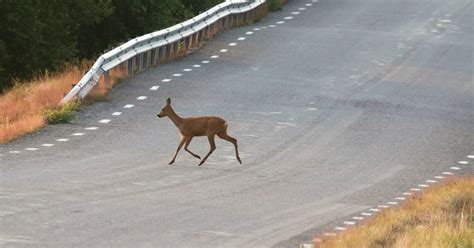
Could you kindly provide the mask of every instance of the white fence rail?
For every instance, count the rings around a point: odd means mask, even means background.
[[[222,30],[232,27],[250,23],[262,17],[267,8],[263,7],[266,0],[228,0],[191,19],[168,28],[141,36],[133,39],[100,56],[92,67],[63,99],[60,104],[64,104],[73,99],[77,98],[82,99],[98,84],[101,75],[105,75],[105,80],[108,80],[108,72],[113,69],[119,66],[125,67],[127,77],[150,66],[176,58],[179,52],[179,46],[183,45],[186,51],[202,44],[203,39],[209,38]]]

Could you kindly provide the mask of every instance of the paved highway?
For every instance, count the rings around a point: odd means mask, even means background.
[[[121,83],[111,94],[111,100],[86,107],[71,124],[52,126],[0,147],[0,246],[5,247],[294,247],[321,232],[333,232],[355,217],[366,218],[371,209],[400,204],[402,194],[425,188],[451,174],[474,174],[474,154],[473,19],[474,8],[472,0],[391,0],[322,0],[318,2],[293,0],[280,12],[273,13],[258,23],[225,32],[185,59],[151,69]],[[229,133],[238,139],[243,165],[236,162],[232,143],[217,139],[217,149],[203,166],[197,167],[199,161],[182,150],[173,166],[168,165],[179,142],[178,132],[169,119],[156,118],[167,97],[171,97],[176,111],[182,116],[219,115],[229,121]],[[206,138],[194,138],[190,150],[202,156],[210,149]]]

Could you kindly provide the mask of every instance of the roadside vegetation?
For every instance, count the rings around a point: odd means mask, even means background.
[[[392,247],[396,248],[415,247],[428,247],[433,248],[450,247],[463,248],[474,247],[474,176],[463,178],[452,178],[440,185],[434,186],[421,195],[416,195],[406,202],[399,208],[388,209],[359,227],[353,228],[325,240],[321,243],[315,243],[315,247],[333,248],[338,247]]]

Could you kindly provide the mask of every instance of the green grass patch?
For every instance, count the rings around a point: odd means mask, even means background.
[[[51,109],[47,110],[45,114],[46,116],[46,120],[48,124],[54,124],[69,123],[75,116],[75,111],[77,110],[80,105],[79,101],[73,101],[69,103],[68,103],[60,108],[58,109]]]
[[[281,0],[270,0],[268,1],[269,11],[273,12],[282,10],[282,7],[283,5]]]

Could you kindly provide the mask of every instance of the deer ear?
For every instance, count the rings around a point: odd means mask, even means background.
[[[171,99],[169,98],[167,98],[166,102],[168,105],[171,104]]]

